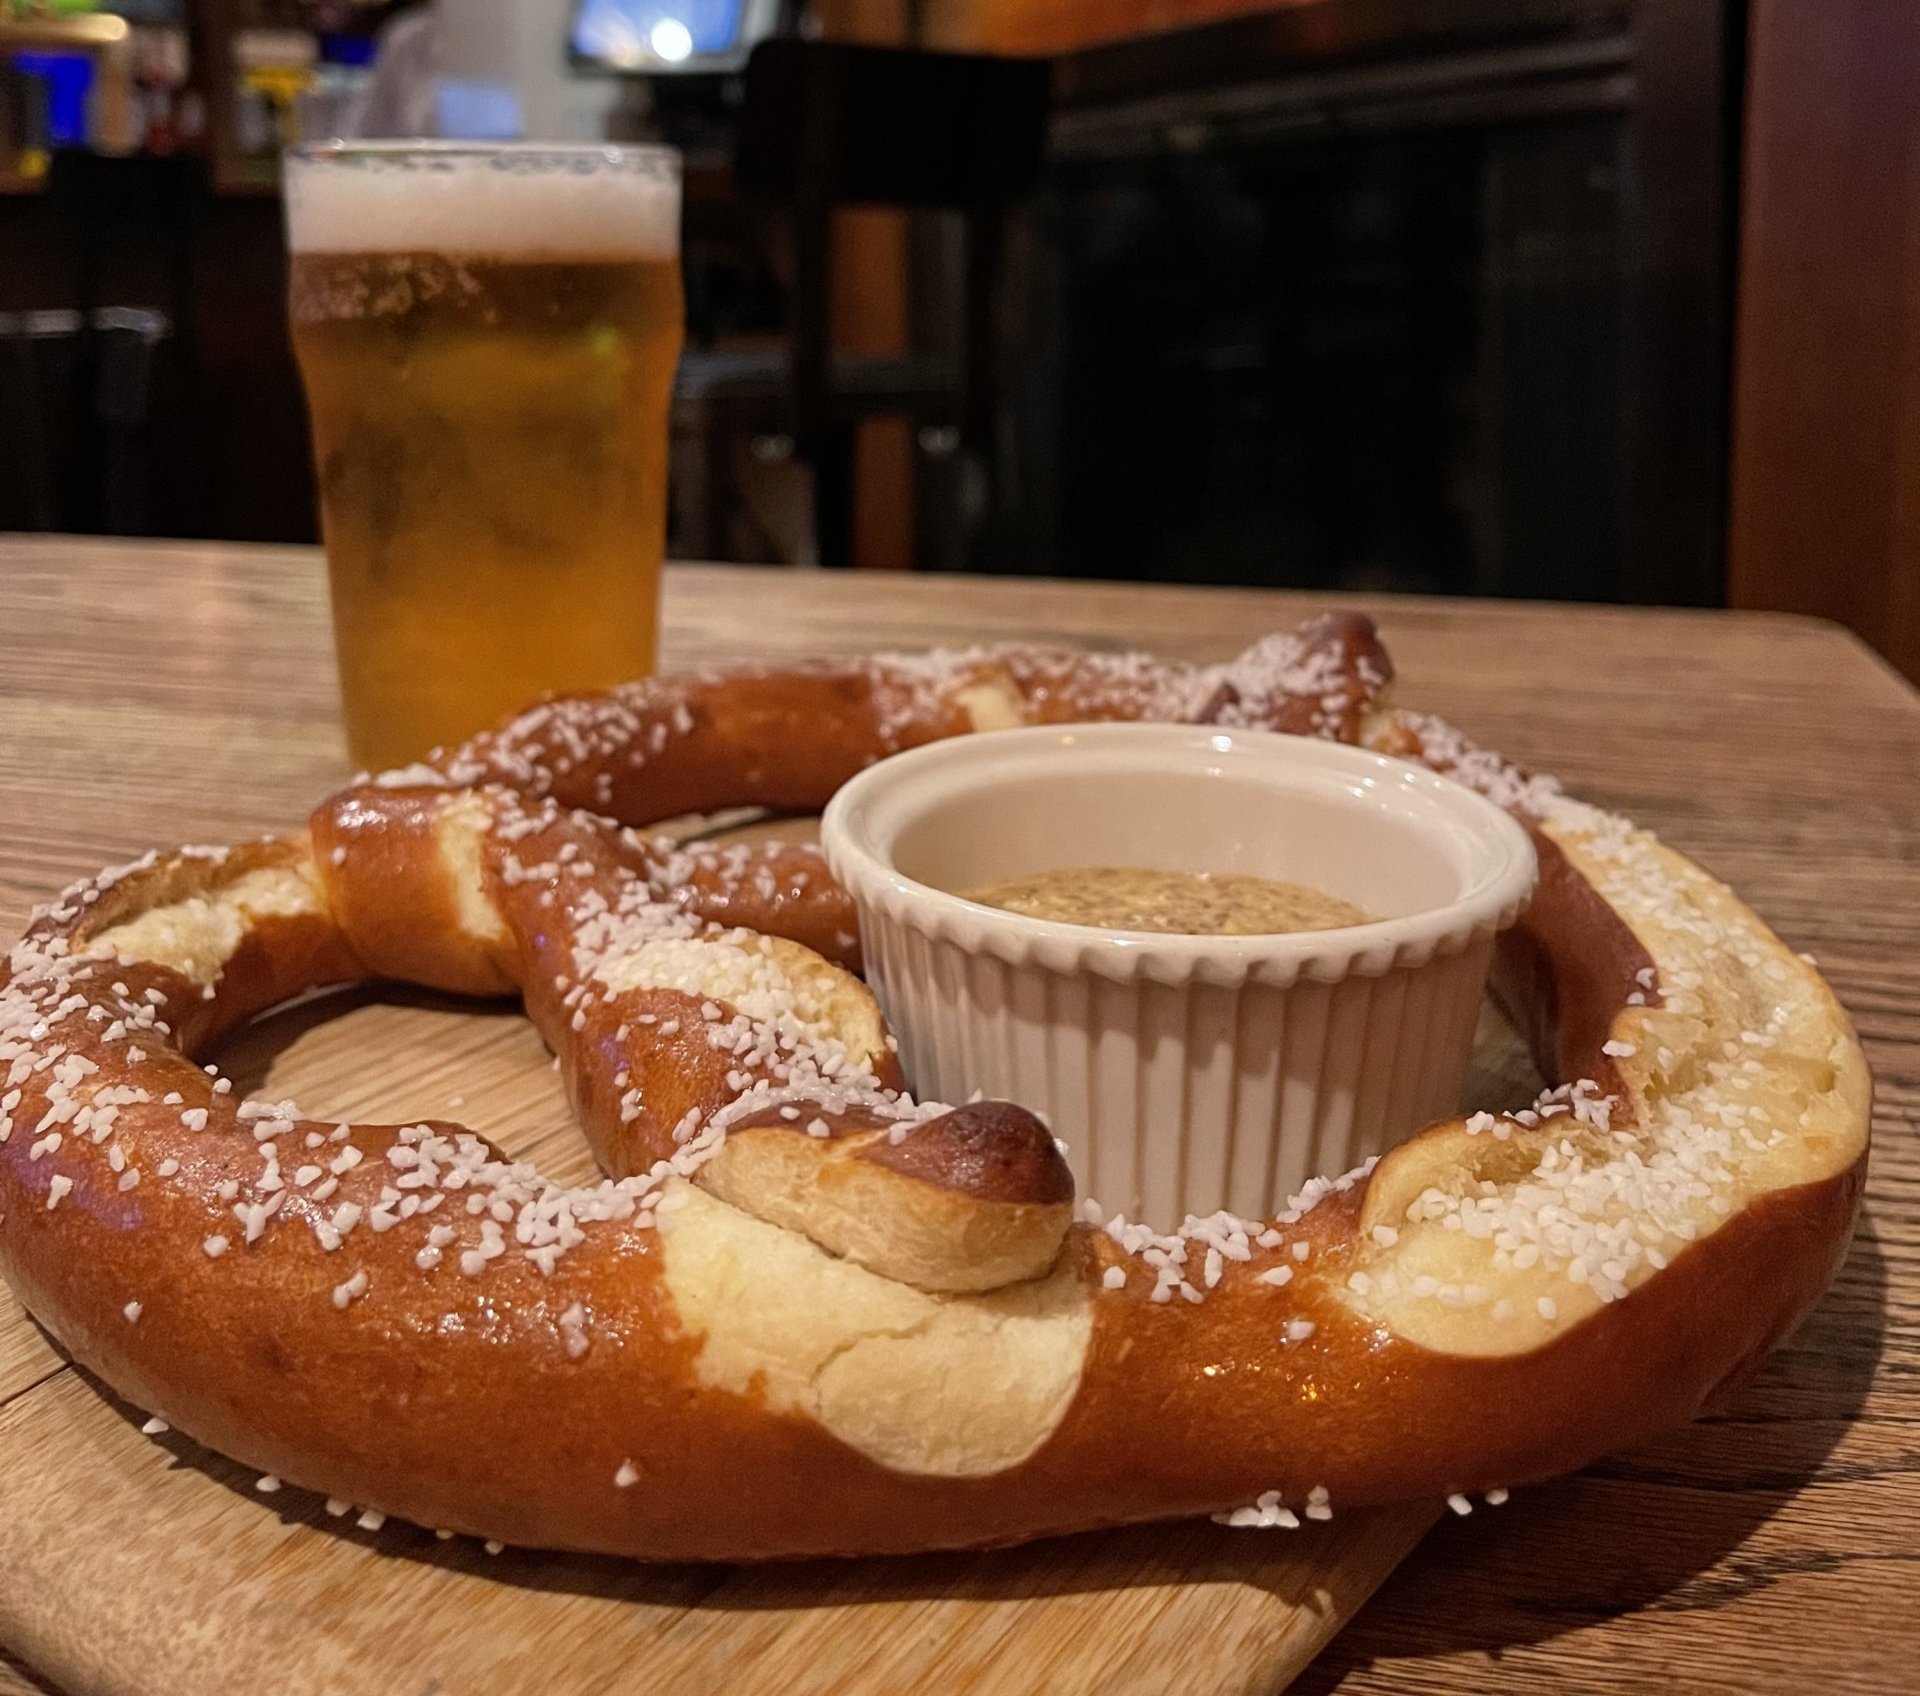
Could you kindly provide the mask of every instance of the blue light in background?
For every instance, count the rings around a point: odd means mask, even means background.
[[[88,140],[87,103],[94,78],[94,67],[91,55],[35,51],[14,53],[9,61],[17,69],[41,79],[47,87],[46,143],[57,146],[83,146]]]
[[[641,66],[651,63],[679,63],[691,57],[726,53],[736,46],[742,23],[743,0],[582,0],[573,29],[573,47],[582,56],[621,66]]]

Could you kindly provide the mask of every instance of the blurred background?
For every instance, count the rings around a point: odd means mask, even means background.
[[[1920,676],[1920,7],[1909,0],[274,0],[0,1],[0,528],[310,542],[316,514],[301,395],[287,339],[279,148],[331,136],[664,140],[684,150],[688,342],[674,403],[671,555],[726,560],[1785,609],[1839,617]]]

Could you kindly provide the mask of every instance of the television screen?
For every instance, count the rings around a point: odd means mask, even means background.
[[[622,69],[669,71],[685,68],[703,68],[703,62],[737,62],[751,43],[746,37],[751,0],[580,0],[572,22],[571,47],[576,57]]]

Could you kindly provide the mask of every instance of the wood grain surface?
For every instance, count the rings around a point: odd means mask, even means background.
[[[1920,1079],[1920,702],[1854,640],[1827,626],[1769,617],[1387,600],[1375,605],[1411,700],[1649,824],[1736,885],[1795,946],[1814,950],[1859,1023],[1879,1079],[1875,1153],[1863,1225],[1839,1282],[1803,1333],[1716,1419],[1437,1529],[1294,1685],[1307,1691],[1907,1691],[1920,1650],[1920,1166],[1912,1136]],[[60,1360],[45,1338],[0,1298],[0,1621],[34,1620],[36,1656],[71,1692],[112,1688],[97,1610],[104,1595],[158,1690],[201,1644],[312,1625],[285,1613],[286,1576],[347,1623],[325,1670],[287,1688],[427,1689],[408,1645],[540,1600],[540,1628],[440,1664],[441,1688],[690,1689],[723,1651],[736,1673],[727,1689],[1274,1690],[1427,1524],[1431,1513],[1338,1517],[1319,1546],[1195,1526],[1062,1541],[1012,1553],[750,1573],[625,1568],[341,1531],[294,1491],[266,1501],[230,1468],[177,1439],[135,1440],[137,1417]],[[0,930],[68,878],[162,841],[229,839],[290,824],[346,770],[334,711],[321,571],[309,551],[0,539]],[[1020,635],[1215,657],[1324,603],[1275,593],[685,568],[670,574],[665,630],[673,663]],[[463,1096],[481,1127],[563,1145],[566,1116],[529,1032],[516,1020],[421,999],[298,1011],[267,1022],[222,1058],[245,1085],[327,1084],[339,1110]],[[196,1623],[155,1614],[151,1573],[196,1549],[227,1596]],[[356,1062],[375,1040],[408,1048],[406,1074],[376,1081]],[[0,1696],[53,1688],[21,1662],[0,1659]],[[849,1663],[843,1610],[858,1604],[878,1626]],[[593,1649],[591,1674],[549,1680],[582,1643]]]

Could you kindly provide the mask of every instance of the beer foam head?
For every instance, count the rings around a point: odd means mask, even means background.
[[[673,257],[678,251],[680,180],[678,156],[667,150],[605,147],[467,147],[412,143],[397,148],[344,144],[289,155],[285,175],[289,245],[294,253],[430,252],[535,258]]]

